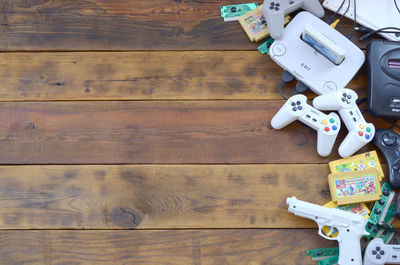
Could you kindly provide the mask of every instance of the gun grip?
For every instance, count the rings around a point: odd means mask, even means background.
[[[362,260],[360,240],[362,235],[355,234],[350,228],[347,229],[345,228],[340,230],[339,231],[338,241],[339,245],[339,257],[338,264],[346,264],[362,265]]]

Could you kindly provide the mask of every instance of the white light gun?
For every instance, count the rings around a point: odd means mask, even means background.
[[[318,234],[324,238],[330,240],[337,240],[339,244],[339,256],[338,265],[362,265],[362,261],[360,241],[361,237],[369,234],[365,229],[367,221],[363,216],[337,209],[333,208],[329,208],[295,199],[296,197],[287,198],[286,202],[289,206],[288,211],[293,213],[297,216],[314,220],[318,225],[319,229]],[[322,233],[322,229],[324,226],[333,227],[337,229],[339,233],[337,237],[329,237]]]

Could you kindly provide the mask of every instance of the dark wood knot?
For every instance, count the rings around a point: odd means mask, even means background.
[[[111,215],[111,219],[114,224],[120,227],[129,228],[133,228],[138,226],[142,220],[141,216],[140,215],[136,210],[126,207],[118,207],[114,208]]]

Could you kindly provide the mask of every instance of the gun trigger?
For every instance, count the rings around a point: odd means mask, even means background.
[[[326,236],[322,231],[322,229],[323,225],[321,224],[317,225],[319,226],[318,230],[318,234],[322,237],[328,240],[337,240],[337,238],[334,238]]]

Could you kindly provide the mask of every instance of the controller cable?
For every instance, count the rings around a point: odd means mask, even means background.
[[[361,104],[367,100],[367,98],[365,97],[361,98],[358,98],[356,101],[356,103],[357,105]]]
[[[286,100],[288,99],[283,93],[282,89],[284,85],[294,80],[294,76],[292,74],[285,70],[282,75],[281,81],[279,87],[279,92],[282,98]],[[299,81],[296,84],[295,95],[300,94],[298,93],[303,93],[308,90],[308,87],[303,82]]]
[[[356,7],[356,1],[358,0],[353,0],[354,9],[353,14],[354,12],[353,27],[353,28],[351,32],[347,37],[349,39],[351,39],[355,31],[356,26],[357,22]],[[350,0],[349,1],[349,7],[350,5]]]
[[[397,0],[394,0],[394,3],[398,12],[400,13],[400,9],[397,3]]]
[[[346,15],[350,7],[350,0],[349,1],[348,5],[344,13],[337,19],[332,23],[332,21],[336,16],[342,7],[346,0],[343,0],[342,4],[340,6],[336,11],[327,21],[328,25],[329,23],[331,27],[335,28],[340,21],[343,17],[345,15]]]
[[[365,33],[367,34],[362,35],[360,38],[361,41],[366,39],[377,33],[381,32],[382,33],[394,33],[399,36],[400,32],[400,28],[396,27],[386,27],[375,30],[370,29],[366,27],[357,27],[354,29],[360,32]]]
[[[367,101],[367,98],[365,97],[361,98],[359,98],[356,100],[356,104],[359,105]],[[366,109],[360,109],[360,112],[363,113],[367,111],[367,107]]]
[[[343,6],[346,0],[343,0],[341,4],[334,14],[326,21],[327,24],[331,24],[333,20],[336,16],[340,10]]]
[[[292,74],[285,70],[282,75],[279,87],[279,92],[282,98],[286,100],[287,100],[287,97],[283,94],[282,90],[283,86],[290,82],[294,80],[294,76]]]

